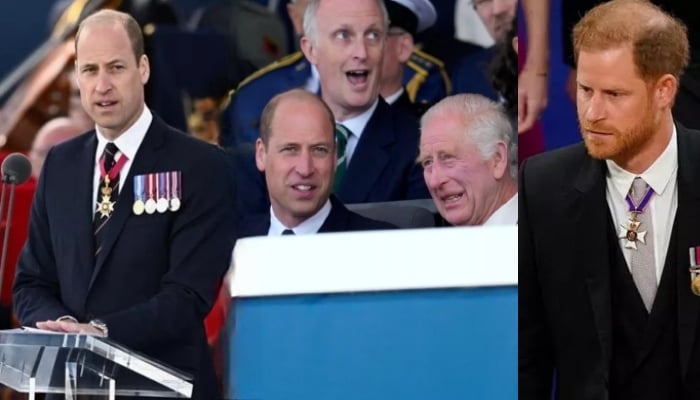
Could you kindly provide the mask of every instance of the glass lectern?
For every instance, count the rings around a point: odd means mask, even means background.
[[[118,396],[190,398],[192,393],[192,377],[136,352],[130,350],[106,338],[81,334],[66,334],[44,333],[19,329],[0,331],[0,383],[20,392],[29,394],[29,399],[34,400],[36,393],[52,393],[65,394],[65,399],[76,399],[78,395],[91,395],[113,400]]]

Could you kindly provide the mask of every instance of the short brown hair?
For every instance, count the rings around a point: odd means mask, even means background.
[[[92,14],[83,20],[79,26],[75,38],[75,48],[77,57],[77,46],[78,40],[83,29],[87,26],[93,24],[118,23],[122,25],[129,39],[135,59],[138,64],[142,55],[145,53],[144,48],[144,40],[142,31],[137,21],[130,14],[110,9],[103,9]]]
[[[262,111],[260,126],[260,138],[266,148],[272,133],[271,128],[272,123],[277,107],[285,99],[300,101],[309,101],[316,102],[322,106],[327,113],[331,126],[335,126],[335,119],[331,110],[323,100],[314,94],[302,89],[293,89],[274,96],[268,103]]]
[[[641,77],[646,80],[655,80],[665,74],[672,74],[678,79],[689,62],[689,45],[686,25],[647,0],[614,0],[600,4],[590,10],[575,26],[573,32],[574,56],[577,63],[580,50],[603,50],[631,44],[635,65]]]

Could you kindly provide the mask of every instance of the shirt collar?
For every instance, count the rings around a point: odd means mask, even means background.
[[[270,228],[268,232],[268,236],[280,236],[285,229],[292,229],[296,235],[301,235],[316,234],[319,230],[329,215],[331,210],[331,204],[329,198],[318,212],[295,227],[286,227],[276,216],[271,206],[270,211]]]
[[[404,90],[403,86],[401,87],[400,87],[398,91],[386,97],[385,96],[385,101],[390,105],[394,104],[398,99],[404,92]]]
[[[116,139],[113,142],[122,154],[126,155],[128,160],[134,160],[137,151],[152,121],[153,117],[148,107],[144,106],[142,113],[132,126],[131,126]],[[96,126],[96,135],[98,142],[96,156],[97,163],[109,141],[103,135]]]
[[[362,113],[350,118],[343,121],[336,121],[340,123],[348,129],[359,139],[365,127],[375,110],[377,106],[379,101],[379,96],[377,98],[371,107],[370,107]]]
[[[678,164],[677,133],[676,128],[674,123],[671,138],[667,146],[660,156],[656,159],[648,169],[641,174],[637,175],[627,171],[611,160],[606,160],[609,177],[616,192],[618,197],[624,199],[629,191],[635,177],[639,176],[652,188],[657,195],[662,195],[668,186],[672,175],[676,172]]]
[[[516,194],[499,208],[485,221],[484,226],[489,225],[513,225],[517,224],[518,220],[518,195],[516,191]]]

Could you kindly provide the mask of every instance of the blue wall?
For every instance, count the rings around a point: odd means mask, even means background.
[[[561,23],[561,0],[551,0],[552,7],[550,21],[550,68],[549,91],[549,105],[542,117],[544,127],[546,144],[548,149],[557,148],[569,144],[579,142],[581,138],[576,120],[575,107],[566,92],[566,79],[570,68],[562,62],[562,40],[569,40],[569,38],[562,38]]]

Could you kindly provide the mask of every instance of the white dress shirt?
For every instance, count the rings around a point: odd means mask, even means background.
[[[638,175],[633,174],[625,170],[610,160],[606,160],[608,171],[606,179],[606,199],[613,218],[616,233],[620,233],[622,226],[626,226],[631,215],[625,199],[635,177],[640,176],[655,192],[647,206],[646,212],[651,212],[653,231],[653,239],[657,284],[660,282],[668,248],[674,220],[678,205],[677,180],[678,158],[676,129],[674,125],[672,136],[666,148],[663,152],[646,171]],[[624,247],[623,239],[617,239],[629,269],[630,267],[631,252],[635,250]]]
[[[335,121],[342,124],[347,128],[353,133],[349,136],[346,148],[346,164],[349,166],[356,147],[367,124],[374,112],[379,102],[379,98],[377,98],[371,107],[364,112],[358,115],[343,121]]]
[[[495,211],[485,222],[482,226],[493,225],[516,225],[518,222],[518,195],[516,191],[516,194],[510,199]]]
[[[120,171],[119,192],[124,191],[124,183],[137,152],[149,128],[153,118],[149,109],[144,105],[143,112],[131,127],[124,132],[113,142],[120,151],[115,155],[115,161],[119,160],[122,154],[128,159]],[[95,156],[93,188],[93,216],[97,206],[97,199],[99,188],[101,182],[100,169],[100,159],[109,140],[100,132],[99,127],[96,127],[96,135],[98,142]],[[133,188],[128,189],[133,190]]]
[[[295,227],[291,228],[284,225],[276,216],[271,206],[270,211],[270,226],[267,236],[280,236],[284,230],[291,229],[295,235],[303,235],[316,234],[319,230],[329,215],[332,207],[329,199],[326,202],[320,210],[312,216]]]

